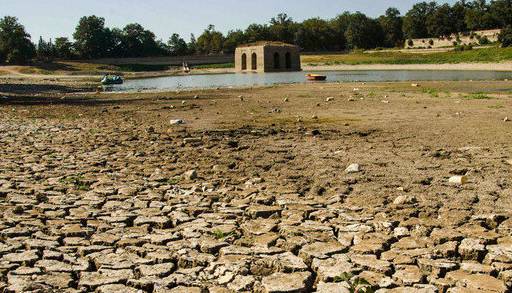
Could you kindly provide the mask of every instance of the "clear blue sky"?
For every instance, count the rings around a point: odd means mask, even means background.
[[[173,32],[178,33],[188,40],[191,33],[197,36],[210,24],[215,24],[216,28],[224,33],[231,29],[245,28],[252,23],[267,23],[271,18],[279,13],[284,12],[298,22],[311,17],[331,18],[345,11],[360,11],[373,17],[383,14],[388,7],[397,7],[403,14],[416,3],[421,1],[409,0],[252,0],[111,0],[0,0],[0,16],[10,15],[18,17],[20,21],[31,35],[33,40],[37,40],[41,36],[46,39],[62,36],[71,36],[81,16],[92,15],[103,16],[106,20],[107,27],[122,27],[128,23],[137,22],[154,32],[158,37],[166,41]],[[441,0],[437,3],[454,3],[456,0]]]

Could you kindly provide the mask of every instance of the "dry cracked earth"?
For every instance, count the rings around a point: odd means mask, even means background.
[[[193,93],[144,94],[87,96],[52,93],[3,97],[0,109],[0,291],[13,292],[349,292],[356,287],[382,292],[511,292],[512,288],[512,123],[503,121],[505,116],[512,116],[511,82],[467,83],[427,83],[416,89],[404,84],[354,84],[294,85],[241,90],[216,90]],[[462,186],[449,184],[448,177],[464,174],[470,181]],[[471,99],[471,90],[489,91],[487,98]],[[170,119],[183,119],[184,125],[170,125]],[[350,164],[359,164],[359,170],[345,171]]]

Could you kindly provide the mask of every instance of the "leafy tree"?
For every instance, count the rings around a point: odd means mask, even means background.
[[[468,4],[468,9],[466,10],[465,19],[466,24],[469,30],[490,29],[498,27],[498,22],[495,15],[494,16],[490,10],[490,7],[486,1],[487,0],[476,0]]]
[[[108,56],[114,46],[112,35],[112,32],[107,28],[105,28],[105,18],[94,16],[82,17],[73,35],[75,42],[75,47],[80,57],[88,59],[99,58]]]
[[[429,16],[433,14],[437,7],[436,2],[431,2],[429,3],[425,2],[421,2],[414,5],[411,10],[408,11],[404,18],[403,23],[403,32],[407,38],[421,38],[430,37],[426,24]]]
[[[139,57],[154,56],[163,55],[161,49],[156,40],[154,33],[145,29],[141,24],[136,23],[126,25],[122,31],[121,41],[121,45],[123,49],[124,53],[124,57]]]
[[[271,38],[270,28],[266,25],[254,24],[250,24],[245,31],[245,34],[248,42],[255,42],[259,41],[268,40]]]
[[[300,26],[298,30],[295,35],[295,44],[307,51],[318,51],[333,50],[336,45],[336,35],[334,30],[328,21],[317,18],[312,18],[304,21]]]
[[[297,30],[297,26],[294,22],[292,18],[290,18],[286,13],[282,13],[277,15],[277,17],[271,19],[269,29],[270,36],[271,36],[270,40],[280,41],[288,43],[292,43],[294,40],[295,33]]]
[[[181,38],[178,34],[174,33],[170,38],[168,42],[169,51],[170,55],[175,56],[180,56],[187,55],[189,52],[187,44],[185,40]]]
[[[42,37],[41,36],[37,46],[36,53],[37,59],[41,61],[49,62],[53,60],[56,56],[56,52],[54,44],[53,44],[51,38],[48,42],[44,41]]]
[[[512,47],[512,26],[508,26],[502,30],[498,37],[498,41],[501,43],[502,47]]]
[[[59,58],[66,59],[71,59],[74,57],[73,50],[73,45],[69,40],[68,38],[64,37],[60,37],[55,39],[55,46],[54,44],[56,56]]]
[[[243,31],[239,30],[234,30],[236,31],[229,31],[224,42],[223,49],[224,53],[228,53],[227,54],[236,52],[235,51],[237,46],[239,45],[247,42],[247,40],[246,36]]]
[[[444,4],[444,5],[436,7],[432,13],[427,16],[426,24],[428,33],[428,36],[437,37],[442,37],[449,36],[453,33],[458,33],[455,20],[452,9],[449,4]]]
[[[347,28],[345,32],[345,37],[347,41],[348,48],[353,49],[366,49],[375,48],[383,44],[383,33],[382,29],[377,21],[369,18],[365,15],[359,12],[355,12],[357,13],[352,14]]]
[[[188,46],[189,54],[195,54],[197,51],[197,42],[196,38],[194,34],[191,34],[190,39],[190,40],[187,46]]]
[[[215,25],[209,25],[208,27],[198,39],[197,42],[197,48],[200,53],[209,54],[217,54],[222,52],[224,39],[223,34],[215,30]]]
[[[10,64],[24,64],[30,61],[35,55],[35,48],[30,39],[30,35],[25,30],[24,26],[19,23],[17,17],[6,16],[0,20],[0,62],[6,62]]]
[[[387,47],[402,47],[404,42],[404,37],[402,29],[403,23],[402,17],[400,15],[400,11],[395,8],[390,8],[386,10],[386,14],[378,19],[379,22],[384,34],[384,45]]]
[[[498,25],[497,27],[499,27],[503,28],[507,26],[512,25],[512,0],[496,0],[491,2],[490,7],[490,12],[494,19]]]

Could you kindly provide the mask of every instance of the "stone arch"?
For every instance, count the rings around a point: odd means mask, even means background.
[[[277,52],[275,52],[273,56],[273,68],[276,69],[280,69],[281,65],[280,67],[280,54]]]
[[[292,68],[292,64],[291,53],[289,52],[288,51],[285,55],[285,61],[286,69],[290,69]]]
[[[257,64],[258,60],[257,54],[256,53],[252,53],[251,58],[251,69],[253,70],[257,70],[258,66]]]
[[[245,53],[243,53],[241,57],[241,69],[243,70],[247,70],[247,54]]]

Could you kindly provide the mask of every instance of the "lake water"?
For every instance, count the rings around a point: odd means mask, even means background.
[[[165,77],[141,79],[137,80],[128,80],[122,85],[109,86],[106,90],[117,91],[163,90],[179,90],[203,88],[214,88],[259,86],[266,85],[292,83],[306,83],[305,74],[308,72],[286,72],[284,73],[241,73],[194,75]],[[373,70],[369,71],[336,71],[314,72],[327,76],[327,82],[355,82],[398,81],[418,81],[441,80],[495,80],[512,79],[512,71],[508,72],[492,71],[435,71],[427,70],[423,71],[417,70]]]

